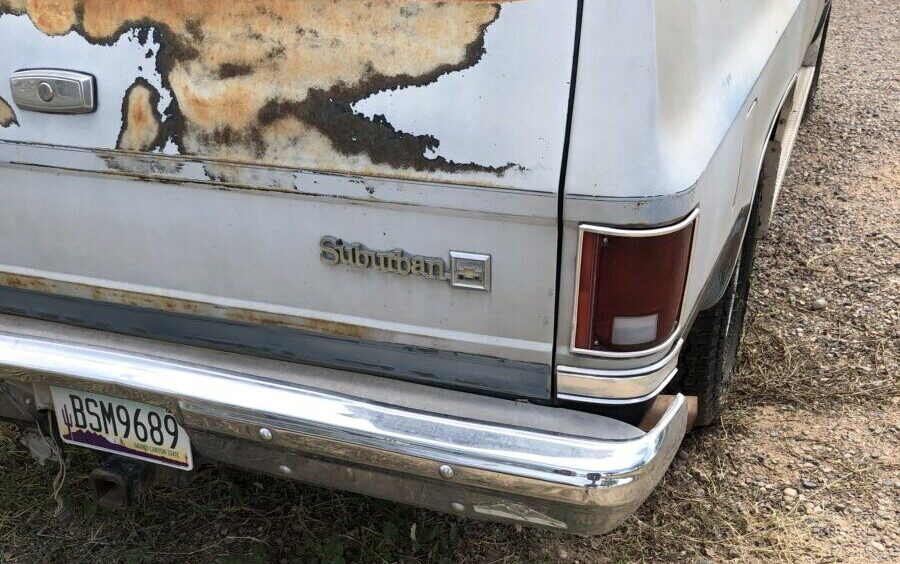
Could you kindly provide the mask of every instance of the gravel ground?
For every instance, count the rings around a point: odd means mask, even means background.
[[[36,467],[17,444],[14,429],[0,427],[0,562],[174,561],[267,562],[631,562],[855,562],[900,561],[900,387],[897,376],[900,343],[900,163],[898,159],[898,75],[900,20],[897,0],[836,0],[822,82],[814,111],[802,131],[771,233],[760,245],[749,316],[730,410],[718,427],[691,435],[658,490],[626,525],[606,537],[583,539],[505,526],[467,521],[356,496],[222,470],[203,471],[190,490],[161,490],[141,500],[130,514],[100,511],[86,496],[86,475],[96,462],[93,453],[75,451],[63,494],[68,508],[61,518],[52,518],[54,504],[49,495],[55,469]]]

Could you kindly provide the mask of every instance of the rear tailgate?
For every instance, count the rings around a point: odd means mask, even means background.
[[[321,0],[298,2],[230,2],[213,7],[203,2],[90,0],[27,5],[25,0],[0,1],[0,311],[122,332],[520,397],[548,398],[555,298],[557,203],[576,21],[574,0],[369,2]],[[66,69],[94,76],[96,110],[71,116],[26,110],[16,105],[8,78],[21,69]]]

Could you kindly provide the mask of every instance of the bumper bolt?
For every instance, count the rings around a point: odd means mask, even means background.
[[[440,476],[446,479],[451,479],[454,474],[452,467],[448,465],[442,465],[439,469]]]
[[[452,502],[451,504],[451,508],[455,511],[461,513],[465,511],[465,507],[462,503],[456,502]]]
[[[259,431],[259,435],[262,440],[265,441],[271,441],[273,437],[272,433],[269,429],[265,428],[261,428]]]
[[[290,467],[286,465],[280,465],[279,468],[280,472],[286,475],[288,475],[292,473],[292,471]]]

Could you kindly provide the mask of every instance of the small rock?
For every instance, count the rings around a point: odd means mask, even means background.
[[[557,553],[560,560],[564,560],[568,559],[568,554],[566,550],[561,546],[557,546]]]
[[[875,540],[870,541],[870,545],[874,548],[879,551],[883,551],[885,550],[885,546],[881,543]]]
[[[802,484],[804,488],[810,489],[814,489],[818,487],[818,483],[815,480],[807,478],[802,480]]]
[[[785,497],[796,497],[798,494],[797,490],[793,488],[788,487],[783,490],[783,493]]]
[[[809,306],[812,311],[824,310],[827,306],[827,302],[825,298],[818,298]]]

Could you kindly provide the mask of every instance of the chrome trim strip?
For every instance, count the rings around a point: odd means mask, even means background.
[[[599,439],[513,427],[405,409],[305,387],[260,380],[247,374],[101,347],[2,332],[0,338],[0,373],[0,377],[32,382],[53,383],[176,404],[187,428],[258,441],[260,425],[266,425],[274,436],[267,444],[359,465],[367,465],[414,477],[440,481],[439,465],[457,464],[453,485],[499,491],[598,512],[594,517],[606,524],[610,512],[635,509],[664,473],[686,431],[687,407],[680,394],[654,429],[634,439]]]
[[[674,348],[664,357],[660,360],[648,366],[629,369],[598,369],[568,366],[560,366],[557,368],[571,374],[575,374],[583,376],[600,377],[611,377],[619,379],[643,375],[659,371],[676,359],[684,343],[683,339],[678,341]]]
[[[653,355],[668,349],[682,336],[681,325],[681,320],[672,335],[663,342],[651,348],[638,351],[620,352],[591,350],[574,347],[570,347],[570,351],[575,354],[606,358],[636,358]],[[572,341],[574,343],[574,332],[573,330]]]
[[[694,221],[699,213],[699,208],[695,208],[687,217],[675,224],[656,228],[640,229],[619,228],[604,226],[598,226],[587,224],[583,224],[578,227],[581,232],[587,232],[625,237],[652,237],[670,234],[678,231],[684,228]]]
[[[565,366],[558,366],[556,372],[558,396],[573,396],[593,398],[595,403],[609,403],[625,401],[632,402],[642,401],[660,392],[662,383],[670,380],[678,362],[678,357],[684,341],[680,339],[673,349],[661,360],[649,366],[635,369],[621,370],[602,370]]]
[[[576,269],[574,295],[574,303],[570,336],[570,353],[605,358],[636,358],[653,355],[667,349],[682,335],[685,315],[683,302],[678,324],[673,333],[662,343],[651,348],[637,351],[619,352],[584,349],[575,346],[575,336],[577,325],[580,275],[583,241],[583,234],[587,232],[628,237],[645,237],[666,235],[682,229],[697,219],[700,210],[698,206],[684,219],[673,225],[648,229],[627,229],[583,224],[579,225],[578,238],[578,247],[576,255]],[[697,225],[695,224],[686,276],[690,277],[697,237]]]
[[[619,399],[597,398],[578,395],[564,394],[558,394],[558,399],[575,402],[586,403],[609,405],[626,405],[644,402],[652,399],[661,393],[679,371],[675,368],[661,381],[657,388],[644,396],[625,399]]]

